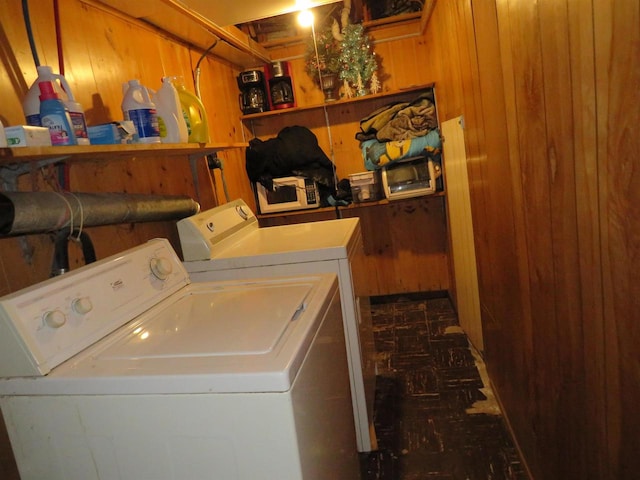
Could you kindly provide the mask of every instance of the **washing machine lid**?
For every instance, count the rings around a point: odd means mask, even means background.
[[[148,315],[96,355],[96,361],[106,363],[134,359],[138,362],[148,359],[186,360],[212,357],[261,355],[272,351],[289,325],[304,308],[304,302],[311,289],[311,284],[277,285],[258,283],[248,286],[184,292],[169,305],[164,305]],[[162,373],[169,373],[175,368],[176,364],[167,364]],[[147,370],[156,368],[152,361]]]
[[[329,293],[338,284],[334,274],[240,282],[208,282],[189,285],[82,353],[54,369],[48,376],[35,379],[6,379],[0,389],[3,394],[150,394],[195,393],[284,392],[290,389],[327,307],[326,303]]]
[[[211,259],[219,261],[231,258],[246,258],[245,262],[250,266],[263,264],[273,257],[278,255],[283,258],[276,263],[296,263],[306,261],[318,261],[347,258],[350,241],[356,230],[358,219],[343,219],[261,228],[248,232],[245,236],[236,238],[234,243],[226,245],[221,245],[213,249]]]
[[[347,259],[361,240],[358,218],[354,218],[253,229],[235,236],[232,242],[221,243],[212,247],[209,259],[183,262],[189,273],[205,271],[245,268]]]
[[[241,200],[235,200],[230,203],[178,221],[178,229],[186,267],[189,272],[243,268],[294,263],[345,259],[356,243],[361,241],[359,218],[351,218],[260,228],[254,215],[246,204]]]

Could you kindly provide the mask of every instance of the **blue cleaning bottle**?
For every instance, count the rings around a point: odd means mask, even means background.
[[[40,118],[42,126],[48,128],[53,146],[68,145],[76,145],[77,141],[69,112],[62,101],[59,97],[54,88],[53,82],[49,81],[39,82],[40,96]]]

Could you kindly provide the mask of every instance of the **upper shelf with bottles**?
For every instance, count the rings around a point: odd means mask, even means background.
[[[210,143],[206,144],[191,143],[187,144],[139,144],[71,146],[0,148],[0,167],[17,164],[21,164],[46,159],[70,160],[72,161],[113,159],[119,157],[139,157],[185,155],[204,155],[227,149],[247,147],[245,143],[234,143],[224,144]]]
[[[242,120],[250,120],[260,118],[300,112],[304,111],[317,109],[325,107],[330,108],[356,102],[368,101],[381,98],[397,96],[429,89],[434,87],[433,83],[429,84],[412,86],[394,91],[389,91],[380,93],[341,99],[335,101],[312,105],[267,111],[267,112],[243,115],[241,117]]]

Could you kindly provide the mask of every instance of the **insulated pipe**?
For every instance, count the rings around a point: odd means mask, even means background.
[[[76,231],[85,227],[129,223],[176,220],[196,214],[200,208],[197,202],[186,196],[174,196],[108,193],[2,192],[0,196],[0,236],[8,236],[29,234],[46,233],[68,227]]]

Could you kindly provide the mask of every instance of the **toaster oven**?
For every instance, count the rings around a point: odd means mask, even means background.
[[[438,181],[441,175],[441,168],[439,164],[431,160],[425,156],[417,156],[393,162],[383,166],[381,170],[381,176],[383,191],[386,198],[390,200],[407,198],[432,194],[436,192],[439,188]]]

